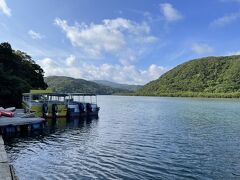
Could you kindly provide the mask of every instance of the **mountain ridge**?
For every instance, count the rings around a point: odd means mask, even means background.
[[[148,83],[136,92],[136,95],[153,96],[188,96],[217,97],[240,97],[240,55],[235,55],[233,56],[221,56],[217,57],[213,56],[191,60],[177,66],[164,74],[156,80],[152,81]]]
[[[122,93],[129,93],[133,92],[125,89],[115,88],[114,88],[96,83],[95,82],[82,79],[78,79],[70,77],[62,76],[49,76],[44,78],[45,82],[47,83],[49,88],[51,88],[55,91],[60,93],[75,92],[89,93],[93,93],[101,95],[106,95]]]
[[[142,87],[142,85],[134,85],[126,84],[118,83],[110,81],[104,80],[94,80],[92,81],[98,84],[100,84],[114,88],[125,89],[131,91],[136,91]]]

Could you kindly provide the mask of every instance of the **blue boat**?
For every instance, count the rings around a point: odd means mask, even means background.
[[[68,96],[69,97],[67,100],[67,113],[68,117],[85,117],[98,116],[98,115],[100,108],[97,104],[97,95],[92,93],[69,93]]]

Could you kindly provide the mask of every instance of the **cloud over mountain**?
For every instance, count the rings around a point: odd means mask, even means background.
[[[55,18],[54,24],[60,28],[64,32],[66,36],[70,41],[73,46],[77,47],[91,58],[100,58],[108,54],[112,55],[117,58],[121,62],[126,62],[135,60],[139,53],[148,45],[156,42],[157,38],[150,33],[150,26],[145,22],[139,23],[126,19],[122,18],[110,19],[105,19],[99,24],[92,23],[88,24],[84,23],[76,23],[73,25],[69,25],[67,21],[59,18]]]

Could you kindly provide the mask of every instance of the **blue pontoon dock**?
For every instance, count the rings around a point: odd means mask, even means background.
[[[14,117],[0,117],[0,134],[5,135],[19,133],[27,133],[32,132],[35,130],[41,130],[44,128],[46,120],[44,118],[32,117],[27,117],[21,110],[17,110],[15,113]]]

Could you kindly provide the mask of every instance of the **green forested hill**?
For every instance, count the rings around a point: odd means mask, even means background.
[[[60,76],[50,76],[45,78],[45,82],[48,84],[49,88],[51,88],[58,92],[64,93],[69,92],[91,93],[93,93],[105,95],[119,93],[128,93],[131,91],[118,88],[114,88],[107,86],[98,84],[94,82],[85,80],[83,79],[75,79],[70,77]]]
[[[39,65],[34,62],[30,56],[25,53],[18,50],[14,51],[9,43],[1,43],[0,46],[0,106],[7,107],[11,106],[15,106],[20,107],[21,105],[22,93],[27,92],[31,89],[44,89],[48,86],[44,83],[43,74],[43,69]]]
[[[136,93],[138,95],[163,96],[193,96],[216,97],[240,97],[240,56],[227,56],[225,57],[209,57],[193,60],[190,61],[177,66],[163,75],[158,79],[147,84]]]
[[[98,84],[108,86],[114,88],[123,89],[135,92],[136,91],[142,87],[141,85],[136,85],[122,84],[109,81],[103,80],[94,80],[93,82],[97,83]]]

